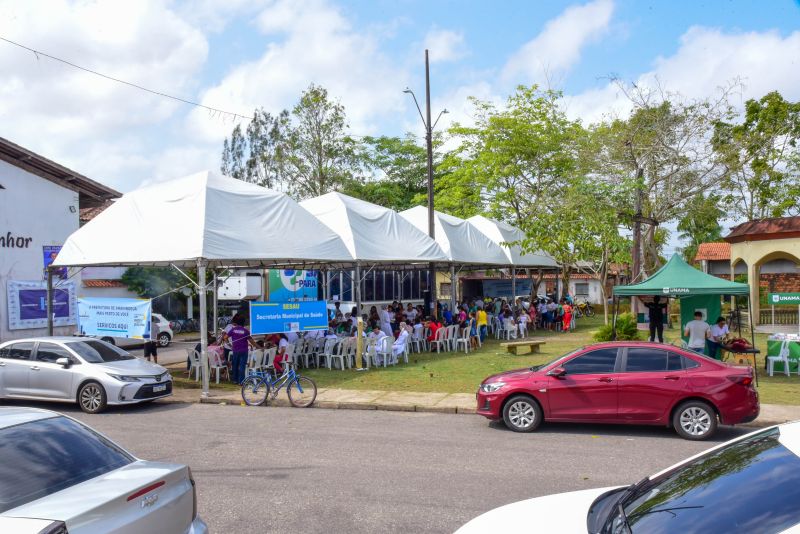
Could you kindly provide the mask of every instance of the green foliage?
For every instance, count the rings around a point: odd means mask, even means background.
[[[634,340],[640,339],[640,335],[637,326],[636,320],[631,313],[623,313],[618,316],[616,322],[616,339],[621,341]],[[596,342],[611,341],[613,333],[613,324],[605,324],[598,329],[593,338]]]
[[[168,292],[184,285],[188,282],[185,277],[172,268],[162,267],[141,267],[137,266],[128,268],[121,278],[121,281],[131,290],[143,298],[153,298]],[[186,273],[195,280],[197,279],[193,270]],[[189,286],[192,290],[194,286]]]
[[[719,206],[719,198],[712,194],[707,196],[697,195],[688,202],[686,215],[679,220],[677,227],[681,239],[688,240],[688,244],[682,251],[684,258],[689,264],[693,263],[700,243],[720,241],[722,237],[722,228],[719,221],[724,219],[725,213]]]
[[[748,100],[745,105],[745,116],[739,125],[721,120],[716,123],[712,144],[719,158],[729,169],[724,185],[724,199],[734,214],[749,220],[782,216],[798,207],[797,199],[800,188],[798,181],[798,139],[800,135],[800,103],[787,102],[778,92],[770,92],[759,100]]]

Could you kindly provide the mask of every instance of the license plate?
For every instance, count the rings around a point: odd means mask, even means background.
[[[161,392],[166,390],[166,384],[161,384],[163,385],[157,385],[153,386],[153,391],[154,393]]]

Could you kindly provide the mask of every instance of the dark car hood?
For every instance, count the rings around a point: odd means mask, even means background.
[[[524,379],[530,376],[533,372],[528,368],[519,369],[511,370],[500,373],[487,377],[482,383],[487,383],[499,381],[513,380],[517,380]]]

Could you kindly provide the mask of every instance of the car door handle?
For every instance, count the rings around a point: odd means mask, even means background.
[[[41,369],[37,366],[31,366],[30,369],[36,371],[40,370]]]
[[[599,378],[598,381],[609,383],[613,381],[613,378],[607,377],[602,377],[604,378]]]
[[[664,380],[669,380],[676,381],[680,379],[680,377],[678,376],[668,376],[664,377]]]

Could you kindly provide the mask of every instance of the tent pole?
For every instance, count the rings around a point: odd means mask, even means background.
[[[216,338],[216,333],[218,322],[218,274],[216,268],[213,271],[212,304],[213,307],[212,312],[212,330]]]
[[[361,276],[361,265],[356,262],[355,271],[355,287],[356,313],[357,336],[356,343],[356,368],[361,369],[364,367],[363,362],[363,338],[364,326],[361,312],[362,300],[361,285],[362,281]]]
[[[198,297],[199,303],[200,328],[201,361],[202,383],[202,389],[201,398],[208,398],[209,394],[209,376],[207,346],[208,333],[206,292],[207,288],[205,277],[206,273],[206,267],[205,262],[201,259],[197,259],[197,265],[198,287],[199,293]]]
[[[749,293],[748,295],[749,321],[750,325],[751,335],[751,340],[753,349],[756,349],[756,340],[754,330],[753,318],[752,313],[753,308],[751,299]],[[753,356],[753,368],[756,382],[756,386],[758,386],[758,366],[756,362],[755,353]]]
[[[450,263],[450,268],[451,295],[450,300],[450,309],[451,313],[455,313],[457,300],[456,289],[457,281],[454,263]]]
[[[512,290],[511,301],[511,309],[514,310],[516,309],[516,269],[512,267],[511,272],[511,286]]]
[[[619,297],[615,295],[613,298],[613,303],[612,310],[613,308],[612,323],[612,333],[611,338],[614,342],[616,339],[616,324],[619,302]]]
[[[47,323],[47,330],[48,336],[53,336],[54,332],[53,302],[53,269],[48,265],[47,272],[47,288],[46,301]]]

